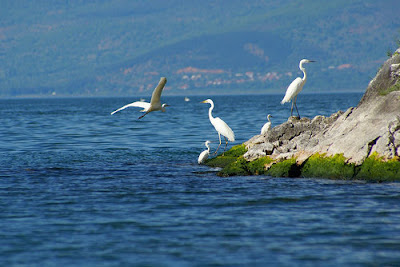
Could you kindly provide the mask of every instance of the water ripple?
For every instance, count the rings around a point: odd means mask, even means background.
[[[400,183],[377,184],[360,181],[336,181],[324,179],[305,179],[273,178],[265,176],[220,178],[215,175],[218,170],[198,165],[196,161],[206,139],[213,140],[212,149],[216,148],[218,138],[207,117],[208,106],[197,104],[206,97],[197,96],[188,103],[180,97],[166,97],[171,107],[166,113],[151,114],[137,121],[138,110],[130,109],[110,117],[109,112],[133,99],[34,99],[0,100],[0,122],[3,126],[0,135],[0,265],[142,265],[190,266],[197,265],[246,266],[283,265],[372,265],[395,266],[400,260],[400,218],[399,211]],[[224,119],[235,130],[239,144],[257,133],[265,122],[267,112],[274,115],[273,126],[286,120],[289,112],[288,107],[279,105],[280,96],[213,96],[216,106],[215,115]],[[330,95],[329,102],[316,96],[304,94],[298,107],[307,116],[324,115],[356,105],[361,95]]]

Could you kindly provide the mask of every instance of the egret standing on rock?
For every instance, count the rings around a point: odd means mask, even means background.
[[[205,143],[205,145],[207,148],[207,149],[201,152],[198,158],[198,164],[202,164],[203,163],[207,160],[209,155],[210,149],[209,145],[210,141],[207,140]]]
[[[269,130],[270,132],[271,126],[271,122],[270,117],[272,117],[269,113],[267,117],[268,121],[268,122],[264,124],[264,125],[261,130],[261,134],[264,134],[268,132]]]
[[[126,105],[112,112],[111,115],[124,109],[130,107],[140,107],[144,109],[140,111],[146,113],[138,118],[139,120],[149,113],[153,111],[157,111],[160,110],[164,113],[166,111],[165,107],[170,106],[166,104],[161,104],[160,99],[162,91],[167,81],[166,77],[161,77],[161,78],[157,86],[153,91],[150,103],[142,101],[137,101]]]
[[[289,86],[286,91],[286,93],[282,101],[281,100],[281,104],[283,104],[292,100],[291,112],[291,116],[292,116],[293,110],[293,104],[296,108],[296,110],[298,114],[299,119],[300,117],[296,103],[298,95],[303,88],[304,84],[306,83],[307,77],[305,69],[303,66],[304,63],[316,62],[315,61],[306,59],[302,59],[299,64],[299,67],[302,71],[304,75],[303,78],[297,77]]]
[[[230,127],[221,119],[218,117],[214,118],[212,115],[212,111],[214,107],[214,102],[210,99],[208,99],[201,102],[202,103],[208,103],[212,106],[209,109],[209,119],[212,125],[213,125],[219,136],[219,145],[217,149],[214,153],[216,155],[221,144],[221,134],[224,138],[226,143],[223,154],[223,156],[228,143],[227,139],[232,142],[236,141],[235,140],[235,136],[234,133]]]

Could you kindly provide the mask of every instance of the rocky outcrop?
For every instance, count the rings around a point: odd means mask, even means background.
[[[368,156],[375,152],[385,159],[392,159],[400,155],[400,90],[400,53],[399,48],[394,55],[384,64],[376,76],[370,83],[362,99],[356,108],[350,108],[345,112],[337,112],[329,117],[317,116],[311,120],[307,118],[298,119],[294,117],[290,117],[287,122],[275,127],[269,132],[264,135],[255,136],[245,143],[248,150],[244,155],[245,160],[251,161],[261,157],[268,156],[279,161],[291,158],[296,158],[298,164],[302,164],[310,156],[317,153],[332,156],[340,153],[347,159],[347,163],[353,163],[360,166]]]
[[[275,127],[270,131],[263,135],[258,135],[245,142],[245,145],[248,151],[243,155],[246,160],[251,161],[264,156],[269,156],[274,159],[278,159],[278,160],[291,158],[301,152],[303,155],[309,148],[316,147],[320,141],[317,137],[318,134],[327,129],[344,113],[339,111],[331,116],[330,117],[318,116],[311,120],[308,118],[299,119],[295,117],[290,117],[287,122]]]
[[[373,175],[380,176],[378,180],[396,180],[400,178],[400,47],[385,63],[381,68],[374,79],[369,83],[367,90],[357,107],[351,108],[344,112],[340,111],[327,117],[317,115],[314,119],[290,117],[287,122],[273,128],[264,135],[257,135],[244,143],[246,152],[235,161],[231,159],[231,163],[221,174],[225,176],[233,175],[237,169],[242,174],[264,173],[272,176],[277,175],[289,176],[298,175],[321,175],[326,177],[343,178],[370,179]],[[261,166],[261,169],[257,169],[253,166]]]

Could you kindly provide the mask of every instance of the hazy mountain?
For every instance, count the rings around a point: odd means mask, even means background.
[[[375,1],[371,0],[353,1],[336,0],[330,1],[313,1],[265,0],[243,1],[232,0],[208,1],[159,0],[141,1],[119,0],[102,1],[98,0],[84,1],[20,1],[1,1],[0,18],[0,87],[2,96],[29,95],[51,95],[54,91],[58,95],[128,95],[149,94],[162,75],[168,78],[166,94],[183,94],[269,92],[283,92],[292,79],[299,75],[298,63],[301,58],[315,59],[317,63],[307,65],[309,80],[306,87],[308,91],[364,90],[368,82],[386,58],[386,51],[396,49],[396,40],[399,36],[400,21],[397,16],[400,5],[398,0]]]

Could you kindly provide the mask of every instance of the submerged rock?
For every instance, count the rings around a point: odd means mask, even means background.
[[[245,163],[252,162],[264,158],[268,159],[262,167],[264,169],[256,172],[272,175],[276,174],[292,176],[302,176],[307,175],[340,178],[357,178],[368,179],[368,174],[377,176],[380,172],[373,172],[371,165],[381,170],[381,174],[392,179],[400,179],[400,163],[399,159],[400,151],[400,48],[385,63],[375,77],[369,84],[367,90],[357,107],[348,109],[345,113],[340,111],[333,114],[329,117],[317,116],[312,119],[291,117],[284,123],[273,128],[263,135],[257,135],[244,143],[247,151],[241,156],[240,165],[234,167],[241,169],[240,175],[244,172],[253,173]],[[226,173],[231,176],[234,171]],[[376,162],[375,166],[370,162]]]

